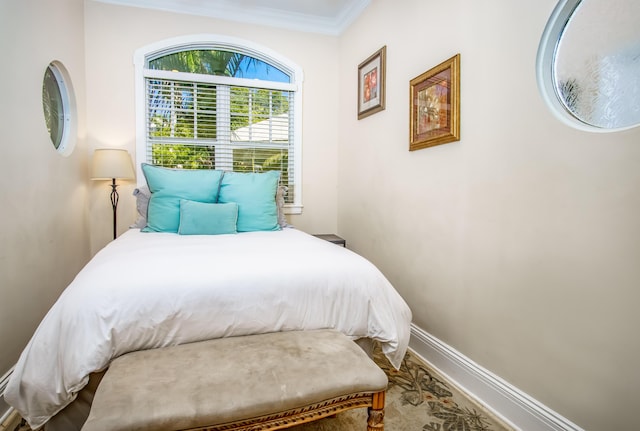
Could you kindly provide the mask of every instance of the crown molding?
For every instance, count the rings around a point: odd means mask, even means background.
[[[330,16],[326,14],[299,12],[292,9],[288,10],[260,5],[255,2],[249,6],[244,2],[237,2],[222,0],[205,2],[197,0],[92,0],[97,2],[165,11],[169,12],[211,17],[226,20],[274,27],[298,31],[338,36],[363,12],[372,0],[344,0],[344,4],[336,15]]]

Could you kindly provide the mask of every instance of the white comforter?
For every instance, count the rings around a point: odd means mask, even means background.
[[[166,233],[143,233],[131,229],[99,252],[76,277],[45,317],[19,359],[5,393],[5,400],[22,414],[33,428],[40,426],[73,400],[77,392],[86,385],[90,373],[103,369],[116,357],[128,352],[221,337],[300,329],[335,328],[355,339],[367,337],[380,341],[384,352],[394,366],[399,366],[408,344],[411,312],[401,297],[374,265],[353,252],[294,229],[286,229],[276,232],[258,232],[212,236],[184,236]]]

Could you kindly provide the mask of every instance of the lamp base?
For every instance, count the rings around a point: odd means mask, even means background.
[[[112,190],[110,196],[113,212],[113,239],[116,239],[117,235],[117,208],[119,197],[119,193],[118,195],[117,188],[116,179],[112,177],[112,185],[111,183]]]

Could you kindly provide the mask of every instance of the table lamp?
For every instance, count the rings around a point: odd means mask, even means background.
[[[134,179],[134,171],[132,161],[128,152],[123,149],[96,149],[93,155],[92,162],[92,180],[112,180],[112,190],[110,195],[113,212],[113,238],[116,239],[117,223],[117,207],[119,196],[117,190],[116,179]]]

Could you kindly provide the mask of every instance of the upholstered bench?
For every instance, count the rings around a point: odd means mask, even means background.
[[[281,332],[219,339],[163,348],[129,353],[114,360],[105,374],[96,392],[89,416],[82,431],[231,430],[277,430],[327,417],[352,408],[369,407],[367,430],[383,430],[384,403],[387,377],[359,346],[341,333],[331,330]]]

